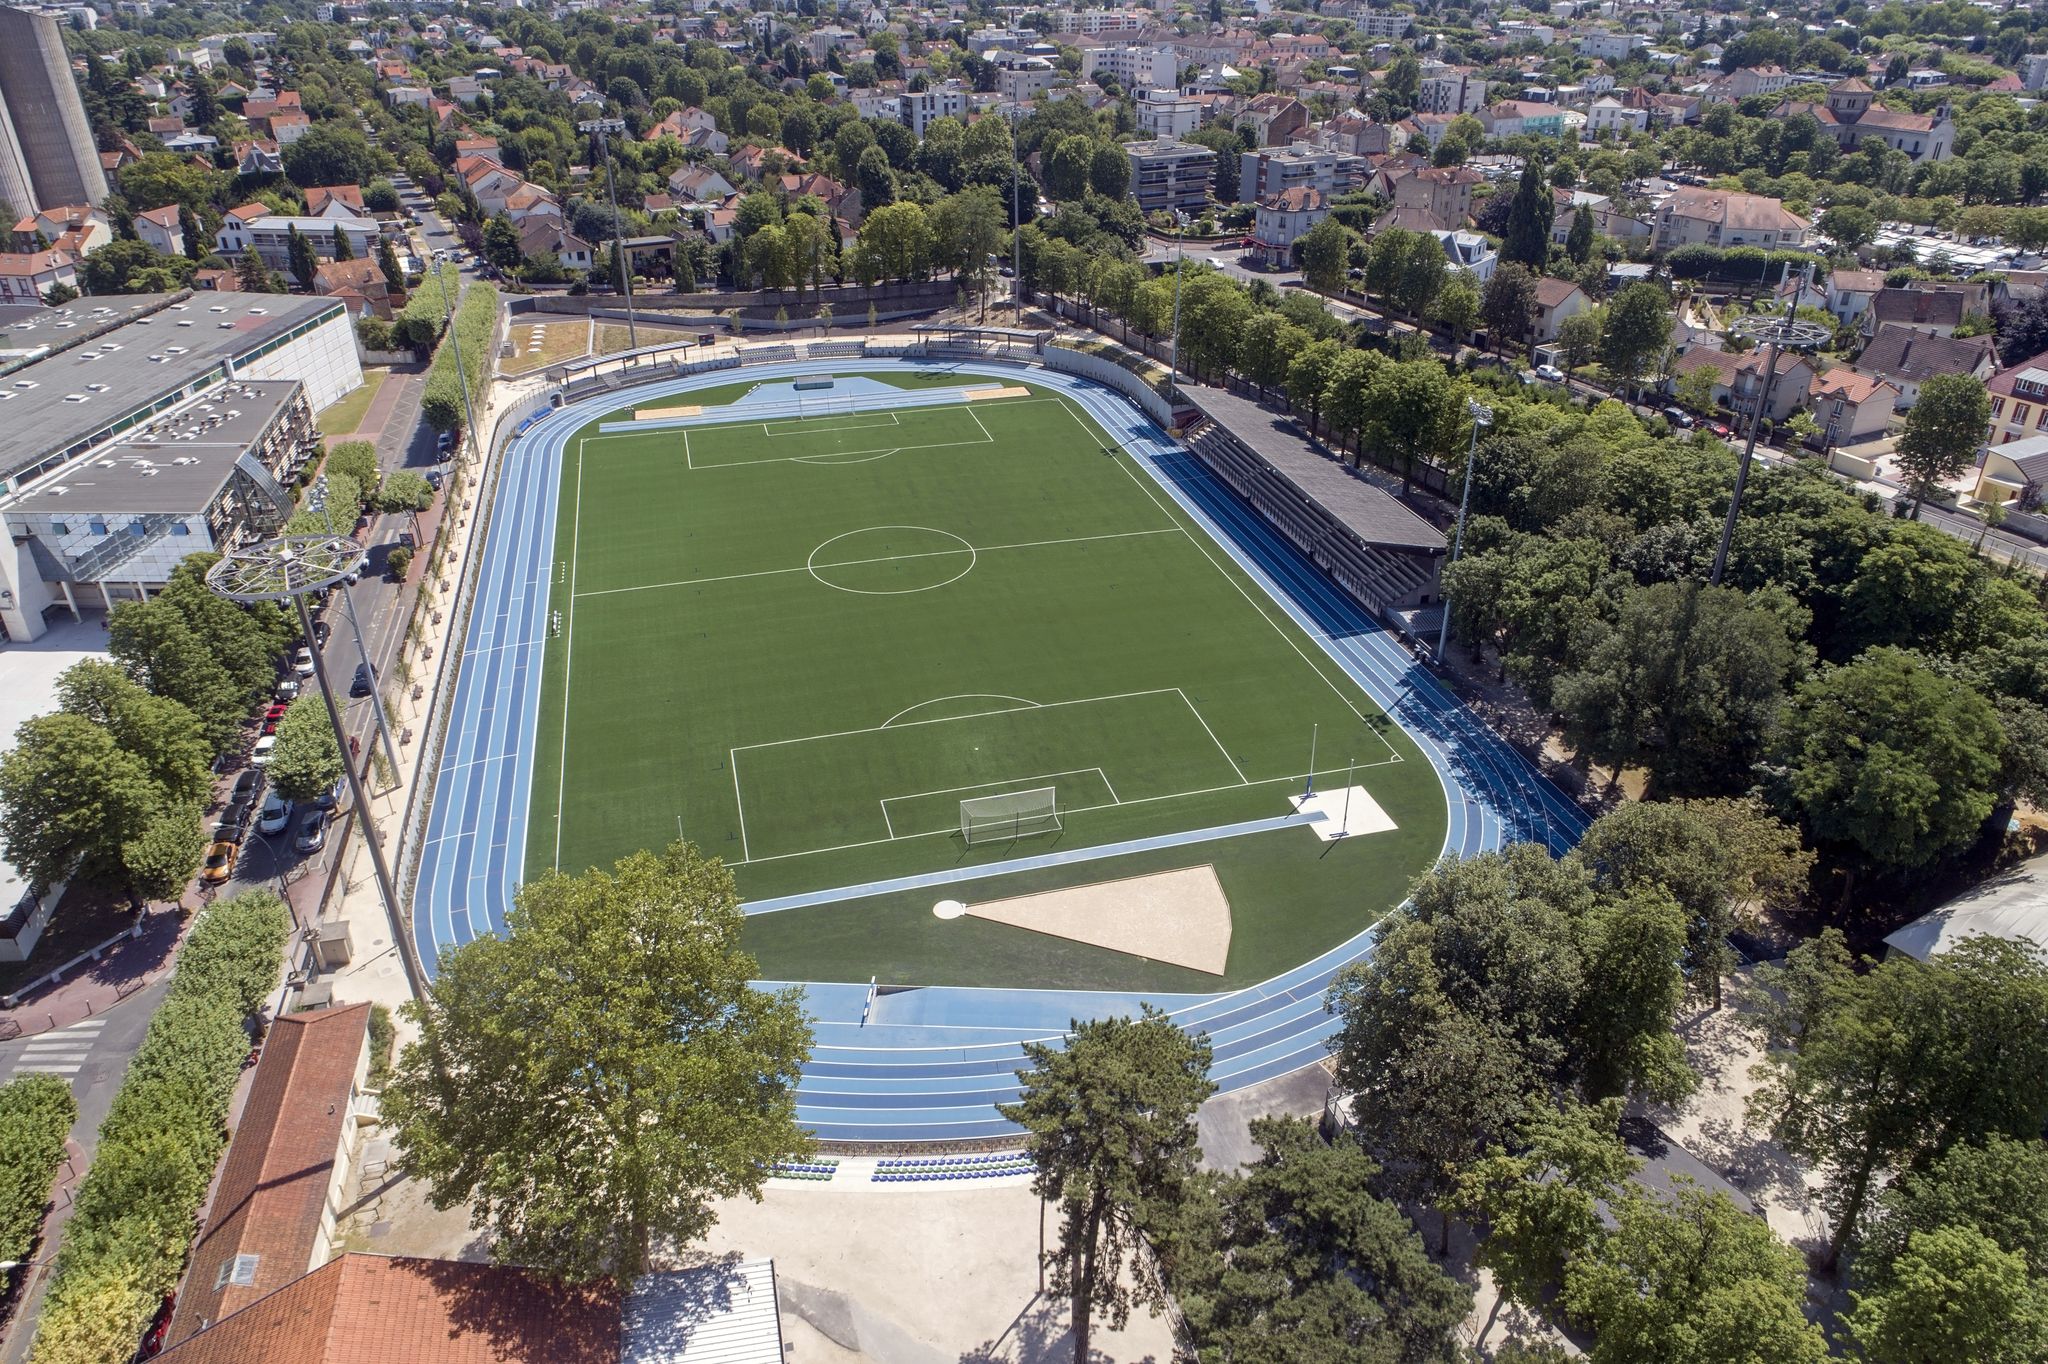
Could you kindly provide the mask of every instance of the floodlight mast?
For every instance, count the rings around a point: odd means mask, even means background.
[[[312,647],[312,623],[306,597],[340,582],[360,561],[364,552],[358,542],[340,535],[288,536],[227,551],[206,573],[208,587],[223,598],[245,604],[291,600],[313,659],[316,677],[355,805],[358,824],[370,854],[377,882],[414,994],[424,996],[425,976],[370,814],[366,794],[354,763],[347,759],[347,739],[319,649]]]
[[[613,134],[623,135],[628,129],[623,119],[597,118],[578,122],[578,130],[588,135],[596,135],[602,144],[606,161],[607,181],[614,231],[613,252],[626,307],[630,349],[638,350],[637,336],[632,303],[631,270],[621,232],[610,139]]]
[[[1730,330],[1766,346],[1766,366],[1737,470],[1729,508],[1710,573],[1709,585],[1721,584],[1758,435],[1776,381],[1779,356],[1785,350],[1803,353],[1819,348],[1828,338],[1828,329],[1816,323],[1798,320],[1796,310],[1810,279],[1810,271],[1803,275],[1783,314],[1759,314],[1739,320]]]

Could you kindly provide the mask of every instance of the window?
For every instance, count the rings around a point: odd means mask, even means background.
[[[182,521],[173,525],[170,533],[174,536],[179,537],[189,536],[191,533],[190,527]]]
[[[2041,409],[2036,421],[2036,430],[2048,429],[2048,406],[2043,406]]]
[[[70,532],[68,523],[61,521],[53,521],[51,524],[51,533],[58,536],[68,535]]]
[[[2013,421],[2015,425],[2022,427],[2026,425],[2031,414],[2031,407],[2025,403],[2015,403]]]
[[[254,1286],[260,1255],[252,1254],[238,1254],[221,1264],[217,1277],[216,1288],[222,1288],[231,1284],[242,1286]]]
[[[1991,404],[1991,415],[1995,418],[2002,415],[2005,401],[2003,397],[1993,397]]]
[[[95,535],[105,535],[107,531],[107,524],[103,518],[92,518],[88,524],[89,532]]]

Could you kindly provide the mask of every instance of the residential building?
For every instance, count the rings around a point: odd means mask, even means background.
[[[19,214],[47,207],[83,203],[97,206],[107,196],[108,186],[57,20],[49,15],[0,6],[0,202],[10,203]]]
[[[1484,180],[1478,172],[1465,167],[1423,167],[1401,172],[1389,164],[1382,167],[1378,183],[1388,184],[1392,207],[1371,224],[1374,233],[1395,227],[1413,231],[1446,232],[1463,230],[1470,215],[1473,188]]]
[[[1794,76],[1773,64],[1754,67],[1743,67],[1721,78],[1710,92],[1710,97],[1733,102],[1756,95],[1778,94],[1794,83]]]
[[[288,396],[272,385],[241,395],[256,380],[298,381],[307,416],[363,383],[352,324],[335,300],[263,294],[172,294],[85,298],[0,329],[0,349],[47,350],[0,382],[0,416],[11,436],[0,456],[0,518],[9,536],[0,542],[0,627],[15,641],[39,637],[48,607],[101,608],[160,586],[172,565],[187,553],[239,543],[267,505],[248,491],[265,478],[295,476],[299,468],[284,457],[274,423],[297,424]],[[268,475],[249,474],[227,443],[273,449],[279,461]],[[231,490],[231,470],[249,478],[248,488]],[[110,457],[121,467],[110,471],[96,462]]]
[[[1885,272],[1872,270],[1835,270],[1829,276],[1824,289],[1824,306],[1840,323],[1847,324],[1856,322],[1863,314],[1876,294],[1885,288]]]
[[[308,213],[312,217],[332,219],[360,218],[369,216],[360,187],[354,185],[312,187],[305,191]]]
[[[1595,100],[1589,107],[1584,131],[1587,137],[1592,138],[1605,134],[1618,138],[1625,138],[1632,133],[1648,131],[1652,114],[1648,107],[1633,107],[1616,97],[1609,95]]]
[[[1665,386],[1666,393],[1677,394],[1681,380],[1701,369],[1714,374],[1713,400],[1716,406],[1732,413],[1744,423],[1755,413],[1769,357],[1760,349],[1738,355],[1707,347],[1693,347],[1680,354],[1672,364],[1672,373]],[[1783,421],[1806,404],[1814,376],[1813,366],[1803,355],[1780,355],[1763,418],[1773,424]]]
[[[358,258],[323,263],[316,269],[312,289],[315,295],[340,299],[355,317],[367,314],[387,321],[394,315],[390,286],[375,259]]]
[[[1489,137],[1510,137],[1520,135],[1562,137],[1565,128],[1564,110],[1557,105],[1523,100],[1502,100],[1481,111],[1478,118]]]
[[[1990,422],[1985,443],[1994,447],[2038,436],[2048,436],[2048,354],[2041,354],[2001,370],[1987,380],[1986,386],[1990,399]]]
[[[1487,82],[1476,69],[1431,64],[1423,70],[1416,107],[1418,112],[1453,116],[1464,113],[1476,114],[1486,107]]]
[[[114,235],[109,220],[100,209],[84,204],[45,207],[16,221],[13,228],[15,250],[55,249],[68,251],[81,258],[111,241]]]
[[[736,187],[722,175],[708,166],[686,164],[670,174],[667,182],[670,192],[679,203],[695,205],[718,203],[736,192]]]
[[[1413,27],[1414,15],[1407,12],[1384,10],[1360,10],[1354,18],[1355,31],[1361,36],[1371,39],[1385,41],[1396,41],[1406,38]]]
[[[559,219],[535,217],[519,224],[521,252],[527,259],[543,259],[552,254],[563,267],[573,269],[591,269],[595,261],[592,245],[567,229]]]
[[[1242,152],[1239,171],[1239,202],[1255,203],[1301,185],[1317,188],[1326,198],[1362,186],[1372,167],[1366,158],[1301,145],[1286,148]]]
[[[335,218],[279,215],[267,212],[251,218],[238,218],[239,208],[225,217],[216,239],[216,251],[233,261],[252,246],[269,269],[290,271],[290,239],[294,231],[306,238],[319,261],[336,259],[335,232],[345,235],[353,258],[374,258],[381,236],[381,224],[369,218]]]
[[[1533,342],[1541,343],[1555,340],[1563,323],[1569,318],[1591,310],[1595,305],[1590,297],[1575,283],[1546,276],[1537,281],[1535,292],[1535,312],[1531,333]]]
[[[2048,87],[2048,55],[2040,54],[2029,54],[2023,58],[2022,65],[2023,86],[2026,90],[2035,91]]]
[[[1261,198],[1256,202],[1252,253],[1258,263],[1269,268],[1282,269],[1291,266],[1293,242],[1329,215],[1328,199],[1324,191],[1310,184],[1300,184]]]
[[[1328,119],[1316,132],[1313,140],[1316,144],[1331,150],[1358,156],[1384,156],[1394,149],[1393,131],[1390,125],[1375,123],[1366,115],[1354,109]]]
[[[1255,96],[1244,109],[1238,113],[1234,121],[1240,127],[1250,126],[1255,136],[1254,145],[1260,147],[1280,147],[1288,145],[1296,134],[1309,124],[1309,115],[1306,106],[1299,100],[1283,94],[1269,93]]]
[[[1642,34],[1606,31],[1594,31],[1581,34],[1578,39],[1578,49],[1581,55],[1592,59],[1616,63],[1625,62],[1637,48],[1647,46],[1649,40]]]
[[[1498,264],[1498,254],[1484,235],[1476,232],[1439,230],[1432,233],[1438,240],[1452,269],[1465,271],[1471,275],[1475,284],[1483,286],[1489,281]]]
[[[1126,143],[1123,148],[1132,166],[1132,191],[1142,211],[1148,213],[1165,210],[1196,214],[1209,204],[1217,154],[1207,147],[1164,138],[1153,141]]]
[[[132,222],[138,238],[156,250],[167,255],[184,256],[186,247],[177,205],[173,204],[136,214]]]
[[[1921,288],[1883,288],[1873,295],[1861,319],[1861,330],[1866,337],[1873,336],[1879,327],[1887,323],[1895,323],[1942,336],[1952,336],[1965,317],[1967,298],[1961,291]]]
[[[1176,139],[1199,128],[1202,122],[1203,106],[1200,100],[1180,95],[1169,89],[1151,89],[1142,92],[1135,102],[1135,120],[1138,131],[1153,139]]]
[[[1896,324],[1882,325],[1857,359],[1855,369],[1868,375],[1889,380],[1899,388],[1898,407],[1906,410],[1917,400],[1920,384],[1937,373],[1969,374],[1987,382],[1997,370],[1995,343],[1987,336],[1964,339],[1941,336]]]
[[[217,1181],[211,1218],[204,1221],[165,1341],[171,1348],[325,1264],[336,1244],[340,1212],[352,1200],[358,1117],[370,1063],[368,1003],[280,1015],[273,1021]]]
[[[1092,77],[1105,73],[1113,77],[1126,91],[1173,90],[1178,86],[1179,65],[1173,47],[1162,45],[1120,45],[1082,49],[1082,71],[1083,76]]]
[[[1030,57],[1002,63],[996,69],[996,92],[1001,99],[1013,103],[1023,103],[1033,100],[1053,87],[1062,77],[1060,70],[1044,58]]]
[[[943,117],[951,117],[965,124],[970,107],[970,91],[960,83],[950,81],[921,92],[907,92],[900,97],[900,119],[921,141],[930,124]]]
[[[1779,200],[1761,195],[1701,188],[1685,188],[1673,193],[1657,210],[1653,246],[1660,252],[1687,245],[1700,244],[1724,248],[1740,245],[1760,246],[1769,249],[1803,246],[1810,226],[1805,219],[1786,211]]]
[[[2039,508],[2048,487],[2048,433],[1993,445],[1987,450],[1976,472],[1977,481],[1972,496],[1981,503]]]
[[[1132,37],[1142,34],[1156,22],[1152,15],[1142,10],[1084,10],[1061,8],[1050,11],[1053,31],[1062,34],[1078,34],[1086,36]]]
[[[0,253],[0,305],[40,305],[49,291],[60,285],[74,289],[78,287],[77,256],[70,251],[50,250],[39,252]]]
[[[1820,449],[1856,445],[1885,437],[1900,395],[1895,383],[1863,374],[1849,368],[1840,368],[1813,378],[1808,391],[1808,402],[1821,429],[1814,442]]]

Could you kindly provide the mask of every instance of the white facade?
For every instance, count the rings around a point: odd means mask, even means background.
[[[1091,77],[1100,72],[1108,72],[1125,90],[1166,90],[1177,86],[1178,65],[1174,51],[1170,46],[1117,46],[1085,49],[1082,55],[1082,74]]]
[[[1174,91],[1165,89],[1147,90],[1135,103],[1135,119],[1138,131],[1151,138],[1177,138],[1198,128],[1201,122],[1202,107],[1199,101],[1177,95]]]
[[[1634,132],[1648,131],[1649,110],[1630,108],[1613,98],[1602,98],[1591,104],[1584,132],[1590,137],[1606,132],[1618,137],[1625,137]]]
[[[1487,81],[1477,72],[1468,73],[1444,67],[1435,74],[1425,73],[1420,83],[1417,104],[1417,112],[1452,115],[1467,113],[1476,114],[1486,106]]]
[[[1646,38],[1637,34],[1606,32],[1591,32],[1579,36],[1578,49],[1581,55],[1594,59],[1614,62],[1625,61],[1635,49],[1647,44]]]
[[[942,117],[952,117],[965,123],[969,107],[969,93],[965,88],[949,84],[924,91],[900,96],[901,120],[920,140],[931,123]]]
[[[1087,10],[1059,9],[1051,14],[1053,32],[1091,36],[1126,36],[1140,34],[1157,21],[1152,14],[1141,10]]]

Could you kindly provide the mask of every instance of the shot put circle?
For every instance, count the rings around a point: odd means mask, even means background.
[[[820,583],[835,590],[864,595],[900,595],[934,590],[959,580],[972,570],[979,558],[976,549],[964,539],[949,532],[918,526],[879,526],[843,533],[816,546],[807,558],[807,571]]]

